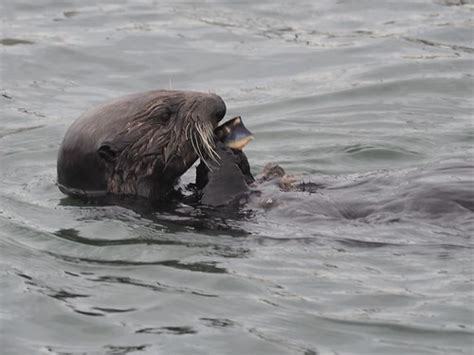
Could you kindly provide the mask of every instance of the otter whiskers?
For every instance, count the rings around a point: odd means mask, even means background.
[[[190,141],[194,151],[209,169],[212,169],[210,162],[212,161],[215,164],[219,164],[220,157],[215,150],[214,134],[212,124],[205,122],[195,122],[194,125],[188,124],[185,129],[185,135],[186,139]]]
[[[207,156],[216,164],[220,164],[219,163],[220,158],[215,149],[214,133],[212,125],[209,123],[204,123],[205,126],[198,129],[198,131],[202,139],[203,146]]]

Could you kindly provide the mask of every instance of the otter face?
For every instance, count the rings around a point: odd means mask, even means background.
[[[181,175],[190,168],[199,157],[206,165],[211,161],[216,161],[218,157],[215,151],[214,130],[225,113],[225,105],[220,97],[210,94],[174,92],[167,92],[167,94],[149,102],[140,113],[127,123],[126,128],[116,139],[119,143],[129,142],[117,155],[113,169],[114,173],[109,185],[111,191],[121,193],[144,195],[160,195],[171,189]]]

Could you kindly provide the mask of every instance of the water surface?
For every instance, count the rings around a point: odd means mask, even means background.
[[[464,1],[328,1],[287,3],[218,1],[214,2],[102,1],[17,1],[1,4],[0,224],[1,282],[0,345],[4,354],[404,354],[470,354],[473,350],[473,214],[474,207],[473,124],[473,3]],[[230,214],[178,204],[158,211],[139,205],[105,205],[76,201],[60,193],[56,186],[56,153],[67,127],[86,109],[104,100],[132,92],[169,88],[217,92],[227,102],[229,118],[240,114],[257,139],[245,149],[256,175],[268,161],[278,163],[291,173],[322,186],[316,193],[281,192],[275,187],[266,187],[265,199],[251,202],[242,212]],[[192,171],[182,179],[192,181]]]

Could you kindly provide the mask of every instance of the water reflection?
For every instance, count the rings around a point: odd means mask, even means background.
[[[193,230],[211,235],[218,236],[224,234],[236,237],[244,237],[250,234],[239,226],[239,222],[251,219],[255,213],[251,209],[221,208],[208,208],[204,206],[190,205],[183,204],[180,199],[174,199],[165,203],[156,203],[140,199],[124,197],[110,196],[105,196],[98,198],[79,199],[77,198],[68,197],[60,199],[60,206],[86,207],[90,209],[91,214],[86,218],[100,220],[110,218],[117,219],[117,215],[109,215],[109,211],[105,211],[102,215],[101,210],[92,208],[97,207],[119,206],[135,213],[140,219],[150,221],[150,226],[168,234],[173,234],[186,233]],[[71,233],[59,233],[66,238],[74,238]]]

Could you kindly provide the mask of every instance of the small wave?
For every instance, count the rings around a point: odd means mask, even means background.
[[[135,333],[158,334],[179,335],[195,334],[197,331],[191,327],[187,326],[167,326],[163,327],[157,327],[143,328],[136,331],[135,332]]]
[[[405,40],[416,43],[421,44],[425,46],[429,46],[441,48],[447,48],[455,51],[459,51],[471,54],[474,53],[474,48],[463,46],[451,44],[437,42],[429,40],[423,39],[418,38],[404,37]]]
[[[0,44],[4,46],[27,45],[31,45],[35,43],[34,42],[30,40],[14,38],[2,38],[4,39],[0,39]]]
[[[380,160],[395,160],[404,159],[412,157],[417,157],[423,155],[415,151],[410,150],[399,147],[387,145],[358,144],[357,144],[346,147],[342,149],[342,152],[347,154],[356,159],[367,160],[377,159]]]

